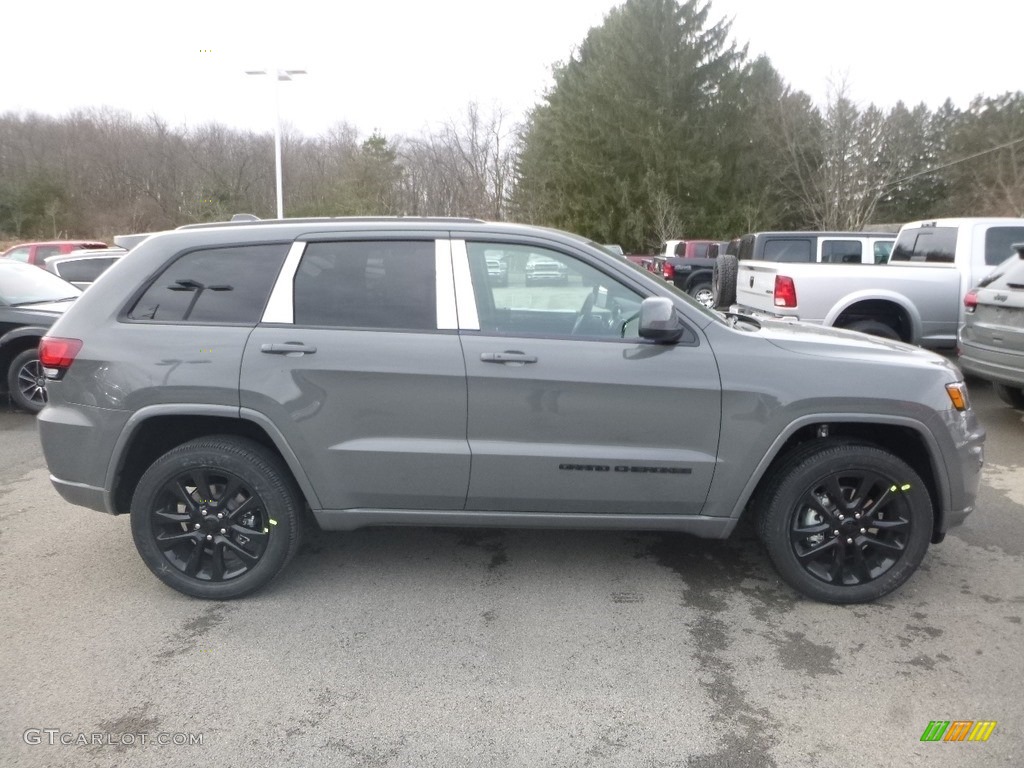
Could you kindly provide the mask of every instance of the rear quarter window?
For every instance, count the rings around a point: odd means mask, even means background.
[[[259,320],[290,245],[285,243],[212,248],[186,252],[171,263],[149,286],[128,313],[128,319],[173,323],[178,322],[255,325]]]
[[[94,282],[99,275],[113,264],[116,259],[108,258],[96,258],[94,259],[85,259],[61,263],[56,266],[59,276],[70,282]]]

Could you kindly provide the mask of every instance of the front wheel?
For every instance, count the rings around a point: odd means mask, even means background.
[[[901,459],[887,451],[871,445],[838,441],[819,441],[799,450],[782,462],[772,483],[761,494],[758,504],[758,532],[782,579],[798,592],[813,599],[840,604],[869,602],[891,592],[907,581],[921,563],[931,538],[934,517],[930,495],[917,473]]]
[[[47,398],[44,373],[38,355],[37,349],[33,347],[25,350],[16,355],[9,366],[7,374],[7,383],[10,396],[16,406],[21,409],[34,414],[40,412],[46,404]]]
[[[297,550],[301,535],[301,499],[287,470],[275,454],[253,441],[231,436],[214,436],[190,441],[162,455],[144,472],[131,501],[131,526],[135,544],[146,565],[165,583],[183,594],[208,599],[234,599],[258,590],[280,573]]]

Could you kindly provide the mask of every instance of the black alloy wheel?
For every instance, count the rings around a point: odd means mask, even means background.
[[[172,587],[191,596],[221,599],[239,597],[259,589],[281,571],[297,550],[300,531],[299,499],[289,474],[276,455],[256,443],[235,437],[212,437],[191,441],[164,454],[144,474],[133,497],[131,514],[133,534],[138,551],[155,575]]]
[[[760,530],[762,539],[782,578],[799,592],[813,598],[836,603],[867,602],[890,592],[908,580],[923,558],[931,537],[933,517],[930,495],[917,474],[897,456],[875,446],[818,440],[783,463],[779,478],[766,490],[767,506],[760,510]]]
[[[8,373],[8,388],[11,397],[17,407],[31,413],[39,413],[47,403],[46,383],[44,373],[36,348],[30,348],[16,355],[12,361]]]

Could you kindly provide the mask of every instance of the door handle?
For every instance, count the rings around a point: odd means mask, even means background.
[[[501,353],[482,353],[480,358],[482,362],[503,363],[516,363],[520,364],[531,363],[537,363],[538,357],[515,351],[506,351]]]
[[[317,348],[311,345],[307,345],[300,342],[288,342],[280,344],[265,344],[261,345],[261,353],[288,355],[295,354],[299,355],[306,354],[312,354],[316,352]]]

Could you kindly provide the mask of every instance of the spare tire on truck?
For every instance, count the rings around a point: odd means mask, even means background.
[[[727,308],[736,302],[736,286],[738,267],[738,260],[735,255],[727,254],[720,254],[716,259],[712,277],[712,289],[714,300],[713,306],[718,309]]]

